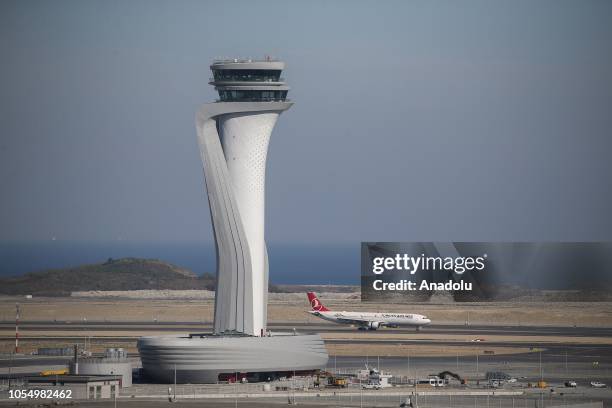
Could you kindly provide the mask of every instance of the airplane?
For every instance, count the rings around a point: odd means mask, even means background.
[[[314,292],[307,292],[308,299],[312,308],[308,313],[321,318],[335,323],[344,324],[357,325],[359,330],[376,330],[381,327],[396,328],[402,326],[415,326],[417,331],[423,326],[431,324],[431,320],[424,315],[416,314],[392,313],[354,312],[348,312],[344,311],[340,312],[332,311],[325,307],[317,297]]]

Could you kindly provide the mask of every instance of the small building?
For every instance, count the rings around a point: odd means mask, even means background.
[[[514,378],[508,374],[503,372],[487,372],[486,377],[489,386],[493,388],[503,387],[506,383],[513,382],[517,382]]]
[[[421,379],[417,380],[417,384],[420,385],[428,385],[434,387],[443,387],[447,385],[447,380],[438,376],[434,375],[431,375],[427,377],[429,378]]]
[[[71,347],[39,347],[37,350],[37,355],[42,356],[71,356],[73,353],[73,348]]]
[[[390,387],[391,385],[389,381],[393,375],[389,374],[386,374],[381,370],[376,369],[378,368],[369,368],[368,370],[359,370],[357,377],[360,381],[363,380],[367,381],[367,384],[374,385],[378,387],[383,388]]]
[[[76,400],[111,399],[118,398],[121,380],[121,376],[117,375],[100,376],[80,375],[58,375],[56,376],[45,376],[27,377],[26,380],[28,385],[28,389],[53,390],[70,392],[71,399]]]
[[[122,349],[107,349],[104,357],[95,357],[79,359],[70,363],[70,373],[77,375],[91,375],[95,376],[104,375],[116,375],[121,376],[120,388],[130,387],[132,384],[132,364],[127,358],[127,353]]]

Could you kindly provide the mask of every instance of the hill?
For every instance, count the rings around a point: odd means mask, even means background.
[[[114,259],[109,258],[105,263],[84,265],[71,268],[55,269],[31,273],[19,277],[0,278],[0,294],[13,295],[23,295],[28,294],[50,296],[59,296],[70,295],[72,291],[111,290],[173,289],[179,290],[194,289],[203,289],[214,290],[214,277],[206,274],[200,278],[191,271],[160,260],[131,258]]]

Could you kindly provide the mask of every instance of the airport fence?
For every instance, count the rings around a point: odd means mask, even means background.
[[[176,391],[176,400],[199,400],[203,399],[236,400],[238,404],[246,404],[250,401],[265,401],[286,402],[292,405],[309,405],[356,407],[398,407],[403,404],[408,407],[428,408],[450,407],[463,408],[546,408],[569,407],[583,408],[580,404],[599,403],[585,394],[567,395],[553,394],[545,392],[539,393],[534,391],[524,394],[520,391],[473,389],[463,390],[455,389],[420,391],[416,395],[413,387],[393,387],[381,390],[365,390],[355,386],[343,389],[324,388],[318,389],[308,388],[308,382],[288,381],[272,382],[270,389],[266,391],[263,383],[243,384],[218,384],[200,385],[178,384],[176,390],[171,386],[141,384],[131,388],[122,390],[121,397],[145,398],[153,396],[160,397],[173,397]],[[600,407],[601,405],[585,405],[584,408]]]
[[[326,396],[297,396],[293,398],[289,395],[287,399],[293,404],[321,404],[325,406],[364,407],[397,407],[402,406],[418,408],[527,408],[598,408],[603,407],[602,401],[586,401],[578,399],[548,398],[542,399],[532,395],[514,396],[474,395],[476,396],[460,395],[387,395],[383,393],[366,393],[359,395],[337,393],[336,395]]]

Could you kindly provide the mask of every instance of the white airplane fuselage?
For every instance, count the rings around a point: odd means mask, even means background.
[[[335,323],[344,324],[350,324],[355,325],[373,330],[383,326],[388,327],[413,326],[418,327],[429,325],[432,321],[425,316],[417,314],[389,313],[360,312],[316,311],[309,311],[310,314]]]

